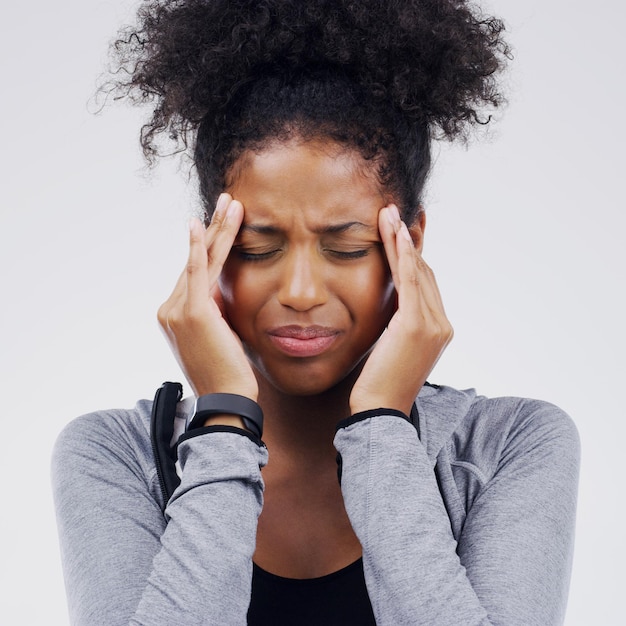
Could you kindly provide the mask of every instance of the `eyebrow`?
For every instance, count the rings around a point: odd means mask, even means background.
[[[356,221],[352,221],[343,223],[327,225],[313,228],[313,232],[317,234],[336,234],[343,233],[349,230],[354,229],[360,231],[364,230],[378,233],[378,228]],[[249,232],[270,235],[282,233],[282,229],[271,225],[255,224],[244,224],[241,227],[241,232]]]

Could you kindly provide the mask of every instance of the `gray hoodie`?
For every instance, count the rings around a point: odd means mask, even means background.
[[[487,399],[470,390],[425,386],[417,399],[418,427],[390,411],[378,410],[341,424],[333,441],[342,458],[342,492],[350,521],[361,543],[366,584],[378,626],[456,625],[549,626],[563,623],[572,557],[580,443],[573,422],[557,407],[540,401],[512,398]],[[53,456],[52,477],[70,614],[73,625],[245,625],[250,595],[257,520],[263,505],[262,467],[267,461],[267,449],[252,438],[233,432],[203,433],[184,440],[178,448],[183,480],[164,509],[149,437],[151,401],[140,401],[133,410],[113,410],[89,414],[72,421],[59,436]],[[191,405],[187,400],[178,404],[178,432],[182,431]]]

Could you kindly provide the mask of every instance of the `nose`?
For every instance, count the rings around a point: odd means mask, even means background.
[[[307,311],[326,302],[328,298],[328,294],[320,261],[314,251],[294,250],[285,257],[278,293],[278,300],[282,305],[301,312]]]

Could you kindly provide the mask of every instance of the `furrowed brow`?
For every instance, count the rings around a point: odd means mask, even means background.
[[[312,229],[315,234],[340,234],[349,231],[364,231],[378,235],[378,230],[377,226],[372,226],[356,221],[320,226]],[[284,231],[275,226],[264,224],[244,223],[240,229],[241,233],[247,232],[265,235],[272,235],[279,234]]]
[[[257,224],[248,224],[244,223],[240,228],[240,232],[250,232],[260,234],[268,235],[272,235],[277,234],[281,232],[277,227],[269,225]]]
[[[351,221],[351,222],[322,226],[314,229],[314,232],[318,234],[336,234],[343,233],[350,230],[374,232],[378,233],[377,227],[370,226],[357,221]]]

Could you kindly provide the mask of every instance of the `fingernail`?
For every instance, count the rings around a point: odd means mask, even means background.
[[[217,201],[216,206],[215,213],[221,215],[226,209],[229,203],[229,194],[225,193],[221,193]]]
[[[240,204],[237,200],[233,200],[228,204],[228,209],[226,213],[225,219],[227,219],[232,216],[232,215]]]
[[[400,220],[399,211],[395,205],[390,205],[387,209],[387,217],[389,222],[395,227]]]
[[[193,217],[189,219],[188,224],[189,231],[191,232],[194,230],[195,224],[197,218]]]

